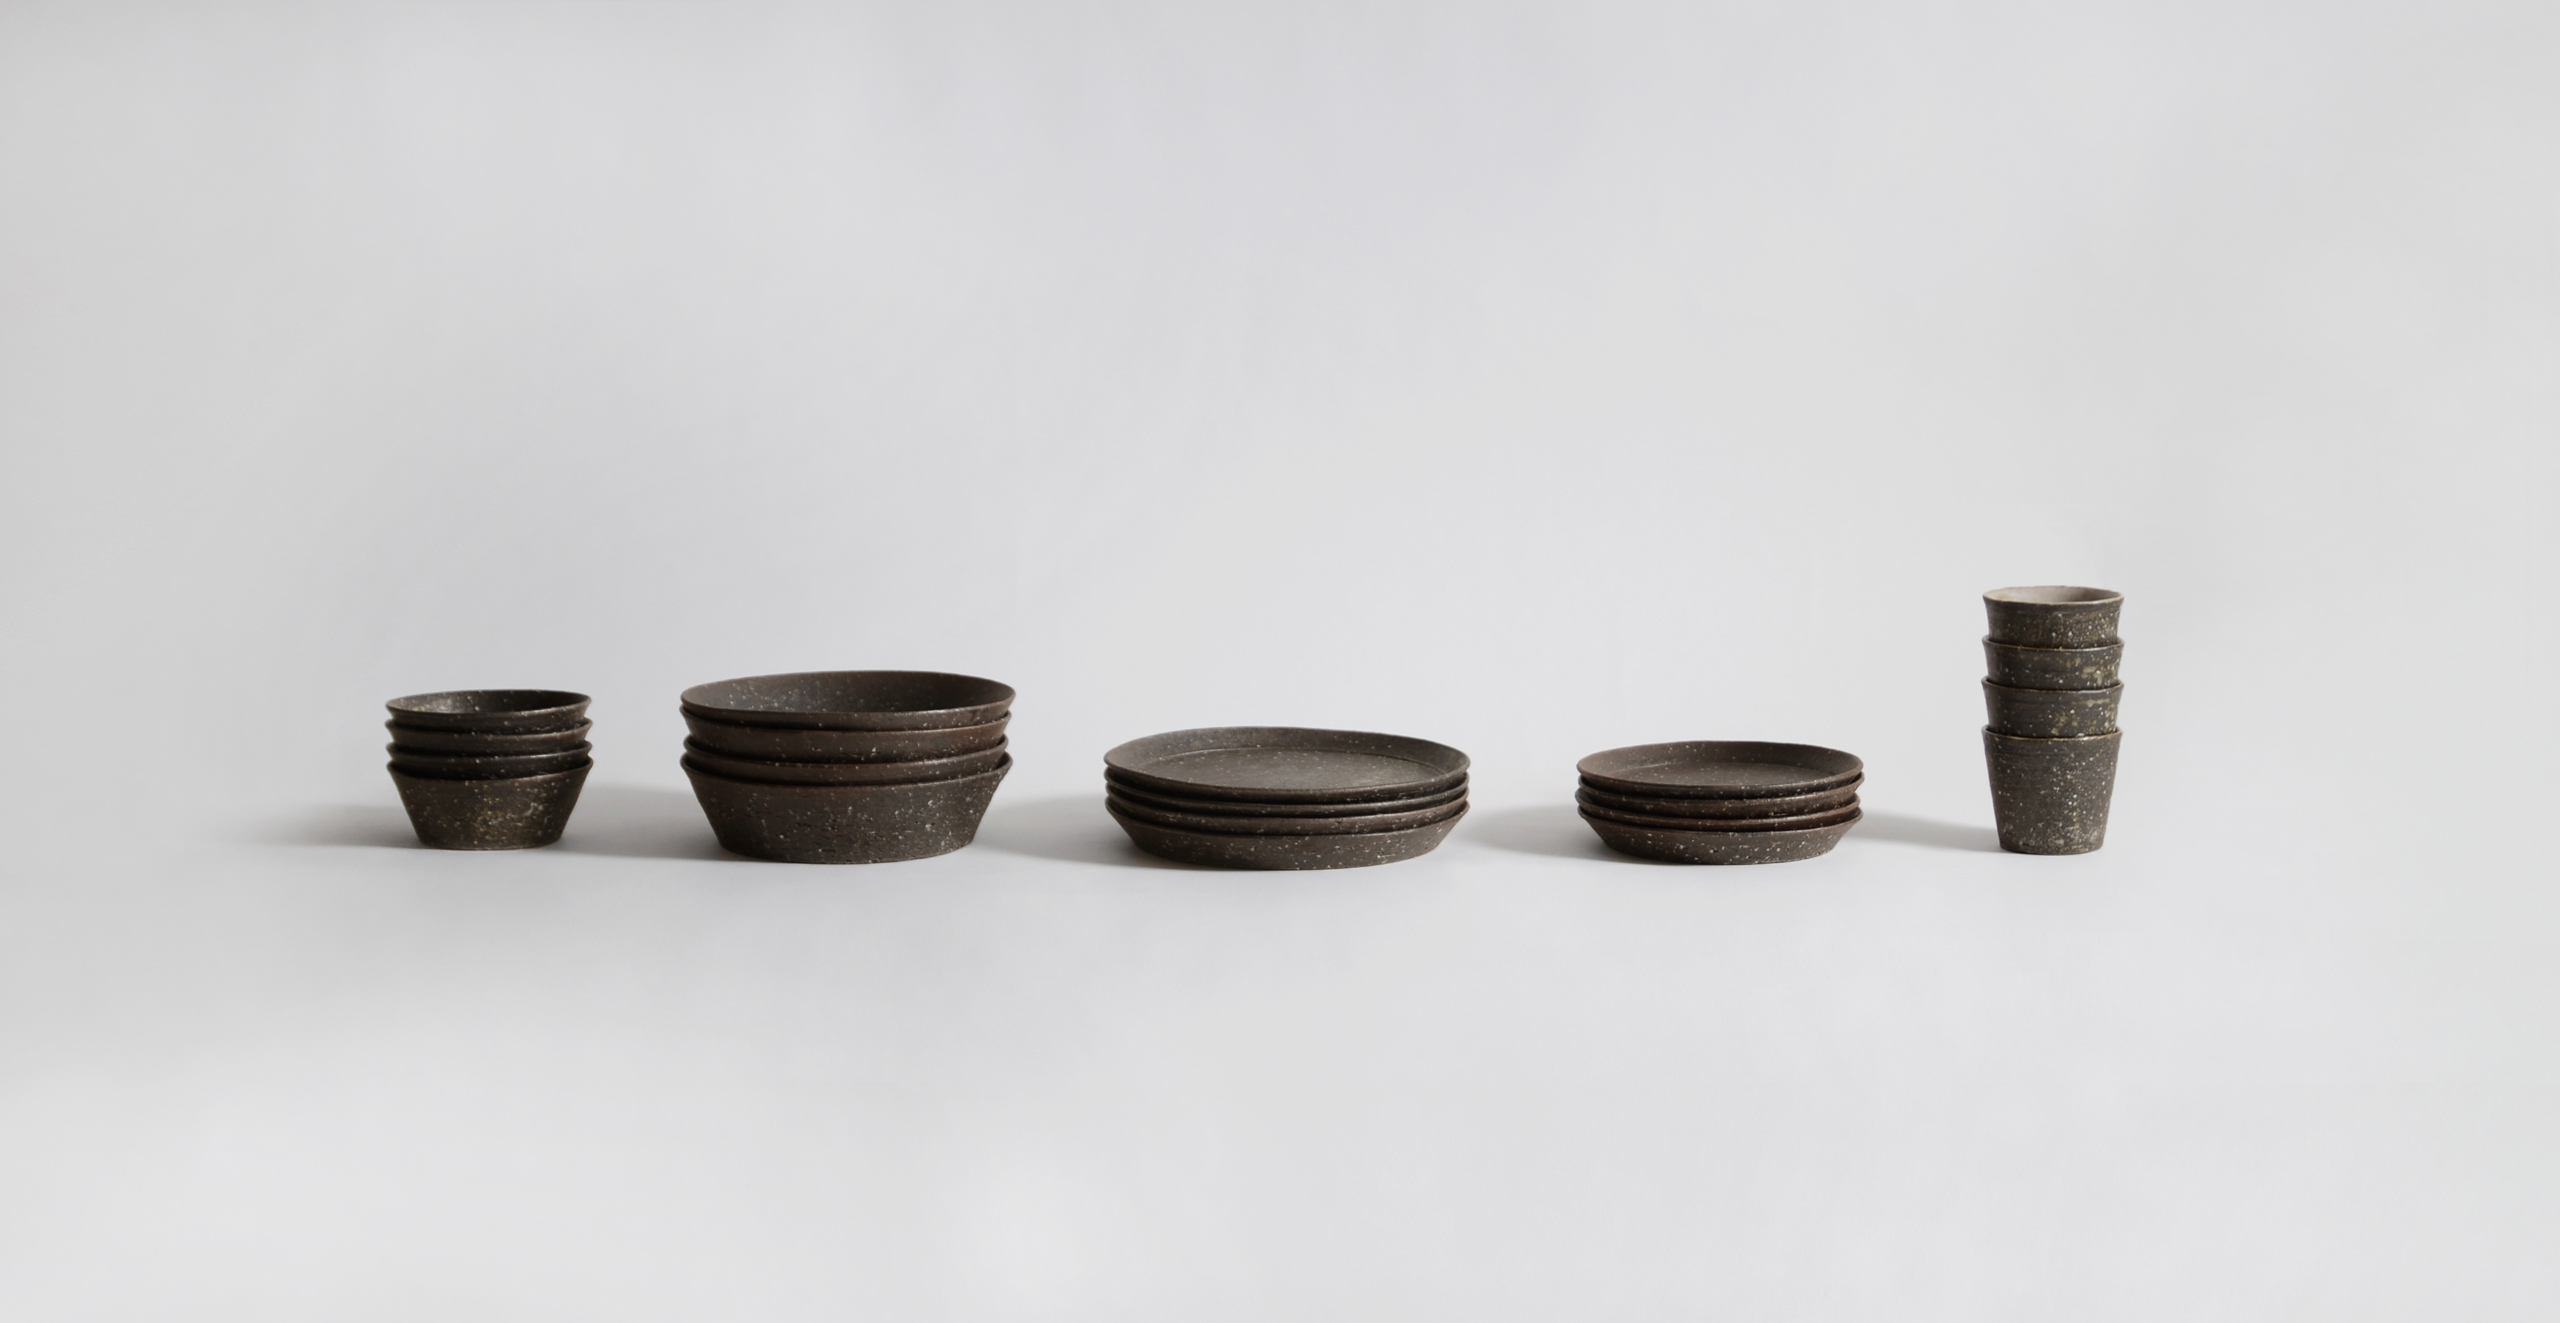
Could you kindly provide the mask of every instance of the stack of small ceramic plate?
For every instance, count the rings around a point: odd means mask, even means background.
[[[1436,848],[1466,811],[1467,756],[1448,746],[1403,736],[1302,728],[1249,727],[1187,730],[1126,742],[1106,754],[1106,807],[1140,850],[1179,862],[1238,869],[1325,869],[1367,866],[1413,858]]]
[[[721,844],[737,854],[791,863],[866,863],[919,858],[953,851],[970,843],[995,790],[1011,765],[1005,734],[1015,690],[992,680],[934,672],[848,671],[760,676],[694,686],[680,697],[689,733],[682,765]]]
[[[433,848],[476,850],[524,849],[551,844],[560,837],[592,764],[586,694],[541,690],[477,690],[414,695],[389,701],[390,771],[421,842]]]
[[[1709,864],[1755,864],[1809,859],[1829,852],[1861,817],[1856,791],[1862,780],[1862,761],[1850,754],[1810,745],[1737,741],[1692,741],[1635,746],[1597,753],[1581,760],[1577,798],[1582,816],[1608,846],[1633,855],[1670,862]]]

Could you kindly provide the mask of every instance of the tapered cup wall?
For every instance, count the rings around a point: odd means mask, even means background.
[[[1983,681],[1989,728],[2001,734],[2032,738],[2069,738],[2110,733],[2117,729],[2118,710],[2123,688],[2121,684],[2094,690],[2044,690],[2011,688]]]
[[[2056,585],[1999,589],[1984,594],[1991,640],[2007,644],[2046,648],[2077,648],[2099,646],[2117,641],[2122,595],[2106,589]]]
[[[1985,638],[1987,678],[1995,684],[2016,688],[2059,690],[2103,689],[2118,685],[2123,643],[2083,648],[2037,648],[2004,644]]]
[[[1983,736],[1999,840],[2004,849],[2024,854],[2055,855],[2086,853],[2101,848],[2105,841],[2121,736],[2120,732],[2069,739],[2036,739],[2007,736],[1985,728]]]

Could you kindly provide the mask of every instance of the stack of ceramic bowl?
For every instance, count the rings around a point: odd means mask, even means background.
[[[543,690],[486,690],[420,694],[389,701],[389,769],[422,844],[435,848],[467,850],[521,849],[549,845],[560,837],[591,767],[587,695]]]
[[[1448,746],[1402,736],[1302,728],[1197,728],[1124,743],[1105,755],[1106,807],[1140,850],[1175,861],[1223,868],[1304,870],[1369,866],[1413,858],[1436,848],[1467,810],[1467,756]]]
[[[849,671],[781,674],[696,685],[680,697],[689,734],[682,765],[722,846],[736,853],[760,859],[807,863],[871,863],[936,856],[969,845],[997,786],[1011,766],[1005,734],[1015,690],[992,680],[935,672]]]
[[[1988,717],[1984,740],[2000,844],[2009,851],[2033,854],[2075,854],[2098,850],[2104,843],[2120,742],[2117,720],[2122,689],[2119,674],[2123,645],[2117,636],[2122,596],[2109,590],[2068,585],[1997,589],[1984,595],[1991,633],[1984,640],[1988,674],[1983,684]]]
[[[1690,741],[1626,747],[1592,755],[1580,761],[1580,814],[1607,845],[1624,853],[1667,862],[1726,865],[1796,861],[1827,854],[1862,816],[1856,792],[1863,779],[1862,760],[1845,752],[1809,745],[1736,741]]]

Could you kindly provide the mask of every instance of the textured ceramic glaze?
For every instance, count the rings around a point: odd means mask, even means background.
[[[2060,690],[2086,690],[2105,689],[2118,685],[2123,643],[2072,649],[2034,648],[2002,644],[1986,638],[1983,642],[1986,655],[1987,678],[1993,683],[2012,688]]]
[[[591,745],[580,743],[561,750],[532,754],[484,756],[414,753],[396,744],[387,745],[392,769],[414,776],[449,779],[502,779],[560,772],[589,763]]]
[[[695,746],[732,758],[811,763],[852,763],[944,759],[993,749],[1003,744],[1010,715],[986,723],[943,729],[908,731],[859,731],[797,729],[724,722],[687,712],[683,716]]]
[[[1010,686],[982,678],[938,672],[896,671],[834,671],[780,674],[727,680],[694,686],[680,696],[681,709],[691,714],[739,724],[796,729],[889,731],[936,730],[985,725],[1005,715],[1016,694]]]
[[[1112,792],[1105,797],[1113,814],[1179,830],[1234,835],[1339,835],[1423,827],[1465,812],[1464,800],[1417,811],[1373,814],[1365,813],[1326,817],[1230,815],[1210,815],[1168,812]]]
[[[2101,848],[2106,836],[2121,733],[2069,739],[2035,739],[2006,736],[1985,728],[1983,735],[1999,839],[2003,848],[2017,853],[2048,855],[2087,853]]]
[[[2099,646],[2117,641],[2122,595],[2106,589],[2056,585],[1998,589],[1984,595],[1991,640],[2029,647],[2072,648]]]
[[[1802,795],[1731,798],[1625,794],[1582,783],[1577,786],[1577,802],[1619,811],[1716,820],[1754,819],[1822,812],[1856,804],[1863,775],[1840,787]]]
[[[2116,730],[2122,684],[2092,690],[2054,690],[2010,688],[1984,680],[1983,685],[1989,728],[2001,734],[2033,738],[2067,738],[2108,733]]]
[[[590,768],[583,766],[566,771],[534,776],[489,780],[461,780],[412,777],[394,768],[391,774],[420,842],[431,848],[458,850],[513,850],[545,846],[560,839]]]
[[[385,723],[397,752],[468,755],[512,755],[556,752],[584,743],[592,727],[592,721],[583,720],[557,731],[527,734],[461,732],[413,727],[395,719]]]
[[[1817,828],[1844,821],[1860,811],[1856,802],[1818,811],[1771,818],[1710,818],[1624,810],[1590,802],[1588,790],[1577,794],[1578,807],[1586,817],[1605,819],[1630,825],[1685,830],[1746,831],[1778,831]]]
[[[1596,817],[1586,808],[1582,818],[1608,846],[1624,853],[1665,862],[1717,865],[1744,865],[1789,862],[1813,858],[1830,852],[1858,821],[1858,813],[1837,824],[1804,830],[1762,832],[1677,830],[1634,825]]]
[[[1751,741],[1685,741],[1625,747],[1596,753],[1581,760],[1577,767],[1587,785],[1621,794],[1718,798],[1739,798],[1819,793],[1853,783],[1862,774],[1862,763],[1853,755],[1819,746]]]
[[[1463,776],[1456,785],[1427,794],[1386,800],[1362,800],[1351,803],[1282,803],[1194,798],[1160,793],[1129,784],[1113,772],[1105,770],[1105,790],[1119,798],[1166,812],[1219,815],[1286,817],[1326,817],[1355,812],[1364,814],[1416,811],[1445,806],[1465,798],[1468,786]]]
[[[939,780],[982,773],[1001,765],[1008,755],[1005,741],[1000,738],[994,747],[951,758],[894,762],[846,763],[806,763],[730,758],[702,748],[697,740],[685,741],[685,759],[714,774],[744,780],[789,784],[830,785],[888,784]]]
[[[1463,780],[1469,763],[1465,754],[1447,746],[1405,736],[1308,728],[1232,727],[1170,732],[1124,743],[1105,754],[1106,767],[1117,781],[1155,792],[1196,799],[1237,799],[1276,803],[1354,802],[1414,797],[1444,790]]]
[[[947,854],[970,843],[992,797],[1011,764],[1009,759],[986,773],[934,781],[883,785],[810,786],[747,781],[718,776],[687,760],[682,765],[721,845],[736,854],[773,861],[821,864],[877,863]]]
[[[583,721],[591,700],[586,695],[562,691],[528,690],[476,690],[413,695],[388,701],[386,706],[395,721],[418,729],[488,733],[538,733],[562,731]]]
[[[1364,867],[1396,862],[1425,854],[1440,844],[1464,815],[1464,811],[1427,825],[1395,831],[1324,835],[1216,834],[1181,830],[1134,818],[1106,804],[1106,808],[1139,849],[1163,858],[1208,867],[1263,870],[1307,870]]]

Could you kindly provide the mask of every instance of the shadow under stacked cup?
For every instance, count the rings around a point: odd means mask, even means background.
[[[2000,844],[2009,851],[2032,854],[2076,854],[2097,850],[2104,844],[2121,735],[2116,722],[2123,687],[2118,676],[2124,644],[2117,638],[2122,596],[2108,589],[2056,585],[1998,589],[1984,595],[1990,630],[1984,641],[1988,674],[1983,684],[1988,720],[1983,736]]]
[[[421,843],[434,849],[509,850],[547,846],[560,838],[591,767],[587,695],[546,690],[479,690],[414,695],[389,701],[390,772]]]
[[[689,732],[682,766],[722,847],[742,856],[784,862],[841,864],[885,862],[935,856],[968,846],[1010,762],[1005,734],[1015,690],[992,680],[937,672],[845,671],[782,674],[714,682],[685,690],[680,704]]]

